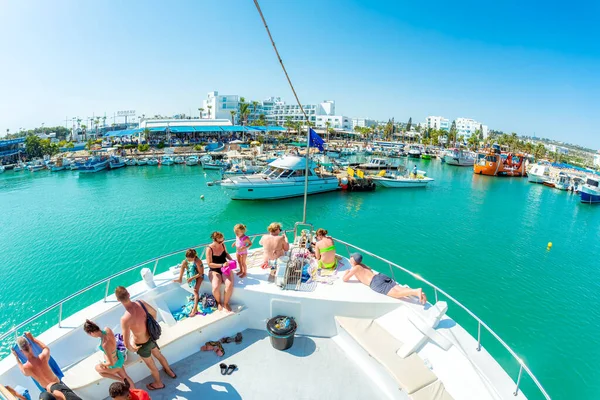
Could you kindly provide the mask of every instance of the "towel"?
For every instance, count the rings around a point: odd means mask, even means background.
[[[49,360],[49,365],[54,374],[62,381],[64,375],[60,368],[54,359],[51,356]],[[37,344],[26,338],[28,341],[34,355],[37,356],[43,351]],[[17,354],[18,357],[22,363],[26,363],[27,359],[19,348],[17,344],[13,344],[13,348]],[[42,393],[47,390],[41,386],[36,380],[31,378]]]

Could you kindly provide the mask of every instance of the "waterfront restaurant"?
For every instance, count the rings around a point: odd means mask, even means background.
[[[250,126],[232,125],[229,119],[193,119],[188,120],[184,119],[147,119],[140,122],[139,128],[136,129],[113,131],[108,132],[104,137],[119,138],[127,137],[133,139],[138,143],[145,143],[144,133],[147,129],[148,135],[148,140],[151,144],[155,144],[159,141],[170,141],[174,145],[184,145],[212,141],[227,142],[239,139],[252,139],[258,134],[263,133],[267,134],[275,132],[286,132],[285,128],[278,126]]]
[[[6,140],[0,140],[0,164],[6,165],[7,164],[13,164],[17,162],[20,158],[20,154],[25,152],[24,141],[25,143],[25,138],[23,137],[21,138],[12,139]]]

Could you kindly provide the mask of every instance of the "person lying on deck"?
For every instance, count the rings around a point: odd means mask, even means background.
[[[320,228],[316,231],[316,236],[317,242],[315,246],[315,257],[318,261],[319,268],[332,269],[336,268],[337,264],[337,260],[336,256],[335,247],[333,239],[329,236],[327,236],[328,232],[327,230]]]
[[[362,283],[368,286],[377,293],[383,294],[397,299],[412,296],[416,296],[421,304],[425,304],[427,301],[426,295],[421,288],[413,289],[401,286],[392,279],[384,274],[379,273],[375,274],[372,269],[362,263],[362,255],[358,253],[354,253],[349,257],[351,269],[345,272],[342,280],[347,283],[353,275]]]

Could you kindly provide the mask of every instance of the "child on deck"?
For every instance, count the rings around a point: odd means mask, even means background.
[[[240,278],[246,277],[247,273],[247,267],[246,263],[248,251],[248,248],[252,246],[252,242],[246,234],[246,226],[242,224],[236,224],[234,227],[234,231],[236,235],[236,240],[231,246],[236,248],[236,254],[237,260],[240,270],[237,274]]]
[[[186,259],[182,261],[180,268],[180,273],[179,278],[173,281],[177,283],[182,283],[183,275],[185,271],[187,284],[194,290],[194,305],[188,317],[192,317],[196,314],[199,301],[199,289],[203,280],[204,274],[204,266],[202,262],[198,257],[195,249],[188,249],[186,252]]]

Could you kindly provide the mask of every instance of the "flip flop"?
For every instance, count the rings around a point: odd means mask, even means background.
[[[146,385],[146,388],[151,391],[164,389],[167,386],[163,384],[163,386],[161,387],[157,387],[153,386],[153,383],[151,383]]]
[[[227,367],[226,375],[230,375],[237,369],[237,365],[233,364],[232,364]]]
[[[222,375],[226,375],[228,368],[228,366],[226,364],[222,363],[218,366],[220,367],[220,371]]]
[[[220,339],[220,342],[223,343],[230,343],[234,341],[234,338],[230,337],[224,337]]]
[[[236,344],[240,344],[242,342],[243,336],[242,338],[242,334],[240,331],[239,334],[238,332],[234,338],[234,340]]]
[[[167,374],[171,379],[175,379],[177,378],[177,374],[173,371],[173,376],[172,376],[167,373]]]

